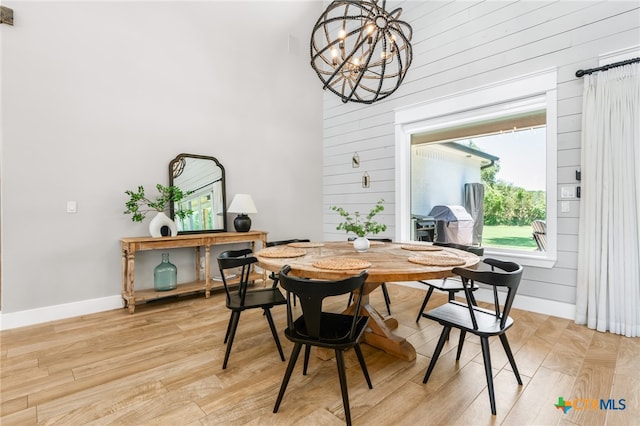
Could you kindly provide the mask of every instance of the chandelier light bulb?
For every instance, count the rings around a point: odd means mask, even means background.
[[[373,42],[373,36],[372,34],[374,30],[373,29],[373,25],[372,27],[371,25],[367,27],[367,33],[368,33],[367,38],[367,42],[370,46]]]
[[[338,65],[338,51],[334,48],[335,49],[331,49],[332,60],[332,64],[335,66]]]

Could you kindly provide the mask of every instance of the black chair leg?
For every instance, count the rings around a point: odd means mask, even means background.
[[[444,327],[438,342],[425,376],[423,380],[423,384],[426,384],[434,368],[438,358],[442,350],[448,335],[451,327]]]
[[[274,323],[270,310],[270,309],[266,308],[265,307],[264,312],[266,316],[273,336],[279,352],[282,361],[285,361],[285,359],[281,345]]]
[[[389,315],[391,315],[390,306],[391,301],[390,298],[386,284],[387,283],[382,283],[381,286],[383,294],[385,301],[386,307]]]
[[[345,414],[345,419],[347,426],[351,425],[351,421],[348,392],[345,367],[343,355],[343,350],[335,350],[335,353],[337,364],[340,384]]]
[[[231,311],[231,315],[229,317],[229,324],[227,324],[227,332],[224,336],[224,343],[228,343],[227,342],[229,339],[229,334],[231,331],[231,324],[233,324],[234,318],[236,315],[240,315],[240,311]]]
[[[517,380],[518,384],[522,386],[522,383],[511,349],[507,338],[505,334],[502,334],[499,336],[504,349]]]
[[[307,375],[308,367],[309,360],[310,356],[311,345],[305,345],[304,365],[303,368],[303,375]]]
[[[281,403],[289,381],[294,368],[298,358],[302,345],[301,343],[295,343],[291,353],[289,362],[280,389],[274,408],[273,413],[277,413],[278,410]]]
[[[462,330],[460,330],[460,334],[457,352],[456,359],[457,362],[460,358],[464,342],[466,334],[466,331]]]
[[[481,344],[484,362],[486,378],[490,401],[492,415],[496,415],[496,406],[492,373],[490,353],[490,349],[489,344],[488,337],[481,337]]]
[[[364,358],[359,344],[355,344],[354,348],[362,370],[368,385],[369,389],[372,389],[372,385],[368,372]]]
[[[223,363],[223,369],[226,369],[233,342],[239,321],[240,315],[240,311],[233,311],[232,314],[231,321],[229,325],[230,327],[227,345],[225,353],[225,357]]]
[[[449,291],[448,294],[448,301],[450,302],[455,300],[455,291]],[[449,333],[446,338],[447,342],[449,339]]]
[[[228,340],[231,328],[234,318],[235,314],[236,316],[236,311],[231,311],[231,312],[227,328],[224,340],[225,345],[226,344]]]
[[[417,317],[416,319],[416,323],[418,323],[422,316],[423,312],[424,311],[429,300],[434,290],[434,288],[433,287],[429,287],[429,289],[425,297]]]
[[[353,296],[354,296],[352,292],[351,294],[350,292],[348,301],[347,306],[347,308],[351,305],[353,300]]]

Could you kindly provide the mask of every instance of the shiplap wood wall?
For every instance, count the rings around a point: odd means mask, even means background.
[[[390,227],[383,236],[395,237],[395,160],[394,109],[550,68],[557,68],[558,98],[557,182],[559,186],[576,185],[575,170],[580,167],[582,80],[575,77],[575,70],[598,66],[598,55],[640,45],[640,2],[636,1],[554,1],[484,1],[472,2],[406,1],[388,3],[387,10],[399,6],[403,8],[402,19],[410,23],[414,31],[412,40],[414,59],[403,85],[389,98],[372,105],[343,104],[338,97],[329,93],[324,94],[323,158],[324,188],[324,235],[326,239],[346,239],[344,232],[334,230],[340,217],[329,209],[331,205],[339,205],[350,211],[366,212],[380,197],[385,199],[386,210],[379,218]],[[520,294],[561,302],[575,304],[579,209],[579,199],[570,200],[570,212],[562,214],[558,208],[558,260],[553,268],[526,267]],[[370,189],[362,188],[361,177],[365,171],[371,176]],[[354,152],[358,153],[361,164],[359,168],[352,168],[351,159]]]

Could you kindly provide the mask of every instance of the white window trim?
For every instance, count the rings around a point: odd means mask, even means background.
[[[547,198],[547,252],[531,252],[485,247],[485,256],[497,255],[504,260],[512,260],[525,265],[552,268],[557,259],[557,76],[557,70],[549,69],[524,76],[453,94],[415,105],[401,108],[395,110],[396,205],[396,241],[410,241],[410,183],[410,156],[411,134],[453,125],[471,117],[478,118],[482,110],[498,112],[500,109],[513,108],[521,103],[524,109],[543,99],[547,112],[546,190]]]
[[[628,60],[633,58],[640,57],[640,45],[636,45],[634,46],[606,53],[599,55],[599,62],[598,66],[602,66],[610,64],[617,62]]]

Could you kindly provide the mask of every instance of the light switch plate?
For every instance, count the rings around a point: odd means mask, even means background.
[[[560,209],[562,213],[566,213],[570,212],[570,205],[569,201],[561,201]]]
[[[561,187],[561,193],[560,197],[563,198],[575,198],[576,196],[575,187],[573,186],[568,186],[566,187]]]
[[[76,201],[67,201],[67,213],[76,213],[77,211],[77,205]]]

